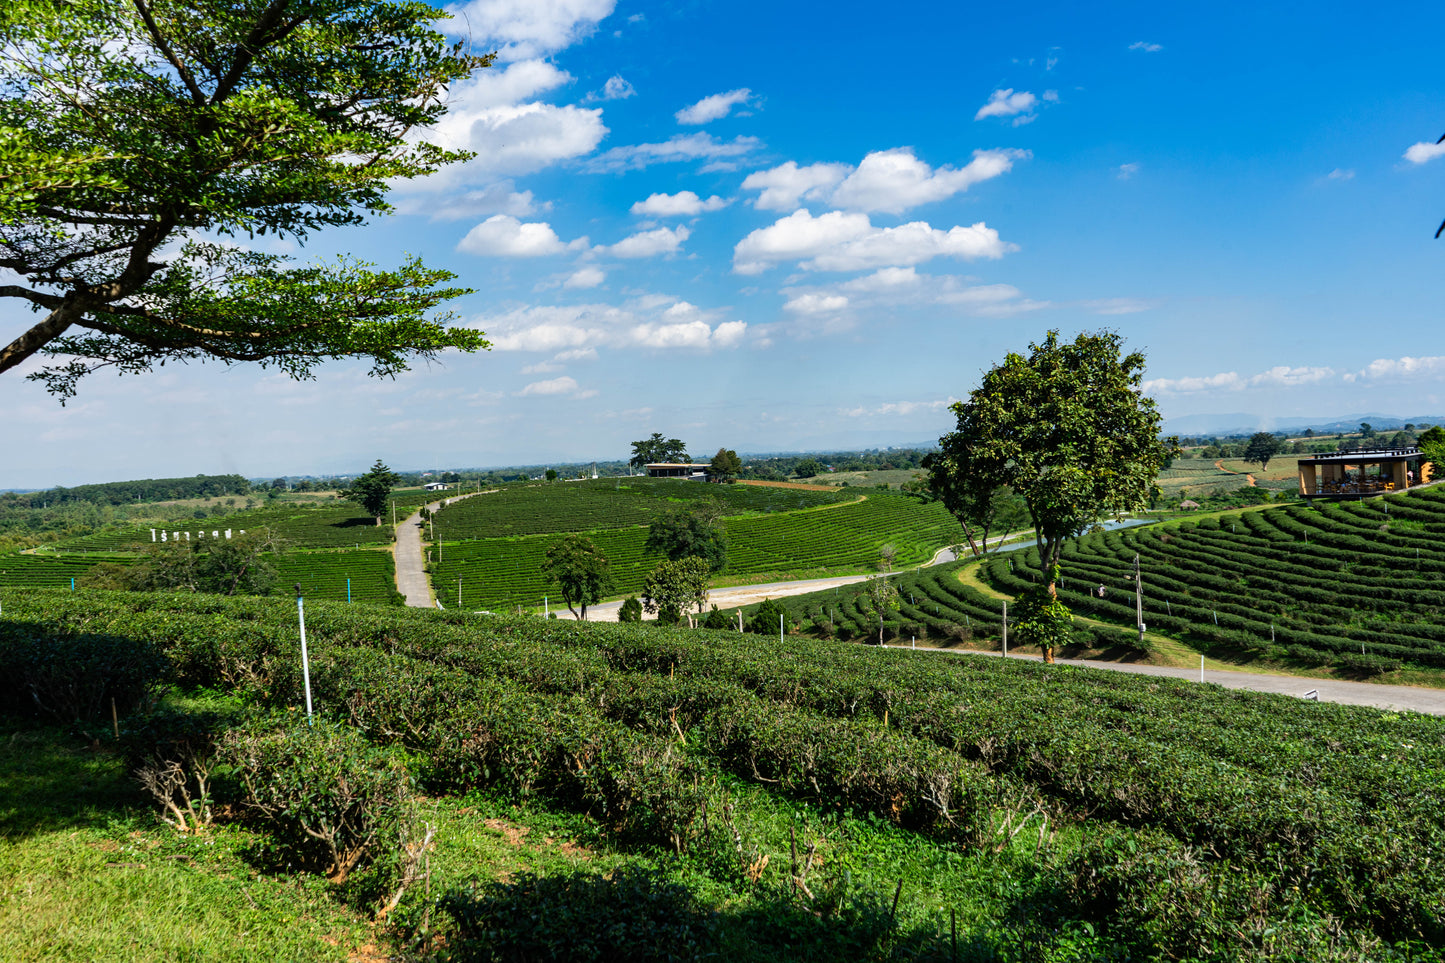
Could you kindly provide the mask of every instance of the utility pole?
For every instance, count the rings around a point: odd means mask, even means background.
[[[1146,628],[1143,618],[1142,605],[1142,581],[1139,556],[1136,552],[1134,561],[1136,589],[1136,616],[1139,641],[1142,647]]]

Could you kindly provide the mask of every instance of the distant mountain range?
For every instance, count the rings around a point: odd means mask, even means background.
[[[1165,420],[1164,428],[1167,433],[1190,436],[1213,435],[1224,436],[1250,434],[1257,431],[1279,431],[1298,432],[1309,428],[1318,433],[1329,433],[1358,430],[1361,423],[1368,423],[1376,430],[1398,430],[1406,424],[1445,424],[1445,415],[1418,415],[1406,417],[1376,413],[1367,413],[1329,418],[1268,418],[1257,415],[1239,413],[1190,415]]]

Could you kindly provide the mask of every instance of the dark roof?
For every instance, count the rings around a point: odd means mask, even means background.
[[[1415,458],[1421,455],[1420,449],[1415,446],[1394,448],[1358,449],[1350,451],[1325,453],[1302,457],[1297,460],[1301,463],[1345,463],[1356,464],[1362,461],[1371,463],[1399,461]]]

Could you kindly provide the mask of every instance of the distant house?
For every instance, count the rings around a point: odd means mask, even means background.
[[[441,491],[450,490],[450,485],[440,482],[432,482],[426,484],[424,487],[426,491]]]
[[[646,465],[648,476],[654,478],[673,478],[704,481],[707,479],[707,465],[691,463],[651,463]]]

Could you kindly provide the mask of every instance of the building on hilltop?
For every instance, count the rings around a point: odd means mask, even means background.
[[[690,463],[650,463],[645,466],[649,477],[656,478],[677,478],[687,480],[707,481],[707,465]]]
[[[1418,446],[1395,448],[1361,449],[1320,454],[1298,458],[1300,496],[1307,498],[1334,498],[1381,494],[1401,491],[1430,483],[1432,465],[1423,458]]]
[[[441,482],[432,482],[426,484],[424,487],[426,491],[443,491],[450,490],[451,485]]]

